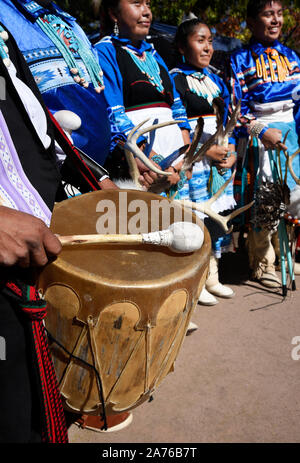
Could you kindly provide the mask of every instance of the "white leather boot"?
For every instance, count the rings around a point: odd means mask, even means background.
[[[186,336],[188,336],[192,334],[192,333],[198,329],[198,325],[193,322],[190,321],[186,332]]]
[[[281,280],[277,277],[275,269],[275,251],[272,242],[272,232],[263,228],[261,231],[250,230],[248,234],[247,244],[250,268],[252,269],[252,278],[256,280],[264,286],[271,288],[277,288],[281,287]]]
[[[203,287],[198,300],[198,304],[206,306],[212,306],[218,304],[219,301],[211,294],[209,293],[205,287]]]
[[[233,290],[229,287],[224,285],[219,282],[218,267],[218,260],[211,254],[210,260],[208,277],[206,281],[205,286],[208,292],[216,296],[223,298],[232,298],[235,294]]]

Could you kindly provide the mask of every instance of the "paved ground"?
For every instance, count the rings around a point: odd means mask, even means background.
[[[198,305],[192,318],[199,326],[198,331],[186,338],[175,365],[175,372],[168,375],[157,391],[152,402],[144,404],[133,411],[133,423],[124,430],[107,434],[80,429],[73,425],[69,429],[70,442],[92,443],[167,443],[300,442],[300,360],[292,360],[292,338],[300,335],[300,276],[296,278],[299,290],[290,293],[284,302],[280,293],[264,289],[258,284],[248,280],[247,266],[242,255],[228,254],[221,267],[222,281],[230,284],[237,294],[232,300],[221,300],[217,306],[209,308]]]

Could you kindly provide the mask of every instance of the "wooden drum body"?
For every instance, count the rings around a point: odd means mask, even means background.
[[[144,245],[134,247],[126,245],[108,245],[65,248],[57,260],[45,268],[39,277],[39,288],[48,303],[47,329],[68,351],[96,368],[100,374],[107,413],[112,414],[131,409],[146,401],[167,374],[171,371],[184,337],[191,316],[206,278],[211,245],[209,235],[205,229],[204,244],[199,251],[183,255],[174,253],[166,248]],[[101,398],[95,372],[92,368],[71,357],[53,341],[51,348],[55,367],[66,409],[76,413],[99,414],[102,410]],[[115,203],[117,215],[120,199],[120,190],[107,190],[87,194],[70,199],[55,206],[51,228],[54,233],[65,235],[97,233],[96,224],[99,217],[99,201],[107,200]],[[149,208],[148,221],[151,222],[151,203],[167,199],[149,193],[122,190],[127,196],[128,205],[132,200],[143,199]],[[128,212],[127,222],[135,214]],[[162,218],[160,213],[160,229]]]

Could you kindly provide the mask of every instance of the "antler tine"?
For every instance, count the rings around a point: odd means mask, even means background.
[[[236,170],[235,169],[231,176],[219,189],[210,199],[205,202],[205,204],[211,205],[213,203],[219,198],[229,184],[233,179],[236,172]],[[200,204],[202,204],[201,202]]]
[[[173,175],[171,172],[165,172],[157,168],[151,161],[136,144],[137,138],[142,134],[148,131],[152,130],[152,128],[142,131],[138,131],[143,124],[149,120],[149,118],[136,126],[132,129],[127,138],[127,140],[124,145],[124,149],[130,152],[139,159],[152,171],[160,175],[167,176]],[[163,124],[167,125],[166,123]]]
[[[184,205],[184,207],[188,207],[204,213],[213,219],[221,225],[226,233],[230,233],[233,227],[228,228],[228,222],[234,218],[238,215],[251,207],[254,203],[254,201],[245,206],[242,207],[234,211],[230,214],[226,216],[222,216],[216,212],[211,209],[211,205],[216,201],[226,188],[233,178],[236,172],[233,172],[232,176],[228,179],[220,189],[207,201],[199,203],[194,202],[186,200],[179,200],[180,203]]]
[[[216,212],[212,210],[210,206],[209,201],[200,203],[196,203],[191,201],[185,200],[179,200],[183,207],[187,207],[198,211],[204,213],[217,222],[218,224],[222,226],[226,234],[230,233],[232,231],[233,227],[228,228],[228,222],[234,218],[238,215],[250,208],[254,203],[254,201],[234,211],[226,216],[222,216]]]
[[[132,180],[136,186],[140,188],[141,186],[140,182],[139,181],[140,173],[139,171],[133,155],[130,151],[126,149],[125,151],[125,155],[128,163],[129,169],[129,173]]]
[[[286,133],[282,143],[285,144],[287,137],[290,131],[290,128]]]
[[[149,118],[146,119],[135,126],[133,128],[128,135],[128,138],[135,140],[138,138],[139,134],[138,130],[139,130],[141,126],[142,126],[151,119]]]
[[[139,135],[143,135],[145,133],[150,132],[159,128],[176,124],[183,122],[185,121],[181,120],[176,120],[178,121],[172,120],[174,121],[168,121],[156,124],[153,125],[144,129],[139,132]]]
[[[285,150],[284,153],[286,157],[288,166],[288,167],[290,171],[292,177],[298,186],[299,184],[300,186],[300,178],[297,178],[297,177],[293,169],[292,164],[293,161],[297,154],[298,156],[300,152],[300,150],[299,148],[296,152],[289,156]]]
[[[163,127],[177,124],[185,121],[181,120],[175,120],[163,122],[162,123],[154,124],[145,128],[141,130],[138,129],[147,122],[149,121],[149,118],[147,119],[136,126],[134,128],[130,133],[128,136],[130,137],[131,136],[134,141],[140,136],[144,134]],[[132,136],[132,132],[133,130],[134,134]]]

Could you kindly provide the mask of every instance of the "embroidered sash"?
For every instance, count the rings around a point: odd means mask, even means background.
[[[28,179],[24,171],[15,148],[14,144],[1,110],[0,111],[0,197],[1,206],[2,205],[30,214],[42,220],[49,226],[51,217],[51,212],[37,191],[32,185]]]

